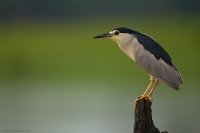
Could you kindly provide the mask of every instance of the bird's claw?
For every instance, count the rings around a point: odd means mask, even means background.
[[[139,100],[144,99],[149,100],[152,105],[153,100],[150,95],[145,95],[147,96],[140,95],[142,96],[137,97],[134,103],[134,111],[136,108],[136,104]]]

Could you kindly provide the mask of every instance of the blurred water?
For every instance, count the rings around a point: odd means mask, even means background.
[[[19,83],[11,84],[5,84],[1,85],[0,102],[1,107],[0,112],[0,129],[4,132],[3,130],[23,130],[28,129],[35,133],[53,133],[57,132],[78,133],[118,133],[125,132],[129,133],[133,131],[134,119],[133,103],[136,97],[143,93],[145,89],[140,86],[133,86],[133,84],[128,84],[125,88],[123,83],[120,83],[116,86],[112,84],[85,83],[77,82],[77,84],[65,83],[39,83],[33,82]],[[198,93],[194,91],[187,92],[186,87],[181,88],[181,90],[177,92],[165,85],[159,85],[153,96],[154,101],[152,106],[153,112],[153,119],[156,126],[160,131],[164,131],[180,133],[189,133],[187,132],[197,133],[200,131],[199,122],[199,116],[195,115],[199,113],[200,109]]]

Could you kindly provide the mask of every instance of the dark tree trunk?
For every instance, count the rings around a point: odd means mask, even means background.
[[[145,99],[141,99],[137,101],[135,109],[135,120],[134,129],[134,133],[160,133],[160,131],[156,128],[153,122],[152,117],[151,102],[149,100]],[[161,133],[169,133],[166,131],[162,132]]]

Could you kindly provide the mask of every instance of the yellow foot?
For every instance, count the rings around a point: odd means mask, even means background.
[[[151,98],[152,97],[148,95],[144,96],[142,95],[138,97],[137,97],[134,103],[134,111],[136,108],[136,104],[139,100],[144,99],[146,99],[150,101],[152,105],[153,99]]]

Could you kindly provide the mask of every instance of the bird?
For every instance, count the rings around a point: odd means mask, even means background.
[[[120,27],[114,29],[107,33],[98,35],[92,38],[95,38],[93,39],[104,38],[109,39],[117,43],[120,49],[129,57],[140,67],[148,73],[149,73],[150,77],[150,82],[144,93],[139,97],[137,97],[135,102],[134,103],[134,108],[137,101],[141,99],[147,99],[152,103],[153,99],[151,98],[154,91],[159,82],[161,82],[167,85],[176,90],[179,90],[182,83],[182,78],[180,73],[169,55],[154,39],[147,35],[143,33],[124,27]]]

